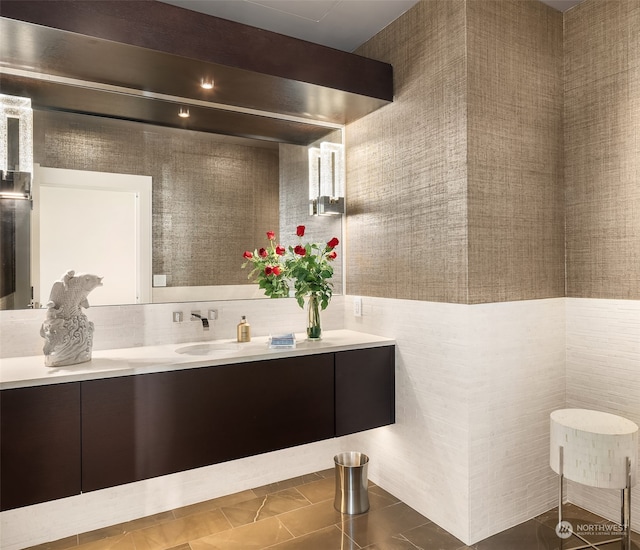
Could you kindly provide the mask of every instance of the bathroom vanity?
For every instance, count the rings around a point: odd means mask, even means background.
[[[327,331],[320,342],[299,341],[296,349],[268,349],[267,338],[257,338],[245,345],[230,341],[98,351],[89,363],[58,369],[43,367],[43,357],[26,357],[0,360],[1,507],[6,510],[204,466],[348,434],[393,423],[395,419],[394,340],[345,330]]]

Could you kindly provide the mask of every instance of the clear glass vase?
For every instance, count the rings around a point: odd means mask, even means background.
[[[321,340],[320,300],[316,293],[315,294],[309,294],[307,307],[308,313],[307,336],[308,340]]]

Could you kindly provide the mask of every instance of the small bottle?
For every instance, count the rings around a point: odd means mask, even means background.
[[[246,321],[246,317],[242,316],[240,323],[237,326],[237,342],[248,342],[251,340],[250,327],[249,323]]]

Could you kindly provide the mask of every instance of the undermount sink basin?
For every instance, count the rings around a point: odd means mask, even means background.
[[[237,343],[205,343],[201,344],[195,344],[189,345],[176,349],[176,353],[182,354],[199,356],[218,355],[227,355],[236,352],[239,348]]]

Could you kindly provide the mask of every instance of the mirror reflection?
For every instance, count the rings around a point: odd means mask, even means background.
[[[310,217],[308,189],[308,147],[199,132],[81,114],[34,109],[34,162],[42,167],[79,171],[152,177],[151,249],[150,272],[145,277],[151,292],[135,292],[135,298],[122,301],[101,298],[98,288],[92,296],[92,304],[162,302],[264,297],[241,268],[243,251],[264,245],[267,231],[276,231],[285,245],[293,242],[296,224],[306,224],[308,238],[321,242],[341,233],[341,217]],[[96,217],[82,218],[86,207],[71,205],[71,210],[57,215],[63,231],[70,239],[97,224]],[[109,215],[112,231],[107,243],[91,242],[92,253],[105,256],[128,216],[115,213]],[[42,249],[37,243],[32,260],[32,281],[41,279],[38,288],[51,289],[50,273],[40,278]],[[31,306],[42,307],[48,299],[48,291],[35,289]],[[66,266],[58,275],[68,269],[92,272],[96,270],[79,258],[73,265]],[[342,265],[337,264],[334,279],[335,292],[340,293],[342,286]],[[342,142],[341,130],[335,130],[322,141]],[[69,185],[66,191],[68,204],[78,196]],[[127,273],[130,269],[108,259],[116,270]],[[40,182],[34,180],[34,203],[43,198],[36,191]],[[14,303],[15,308],[30,307],[30,303]],[[39,216],[39,206],[34,204],[34,216]],[[109,276],[105,274],[105,289],[109,284]],[[39,219],[30,224],[39,229]]]

